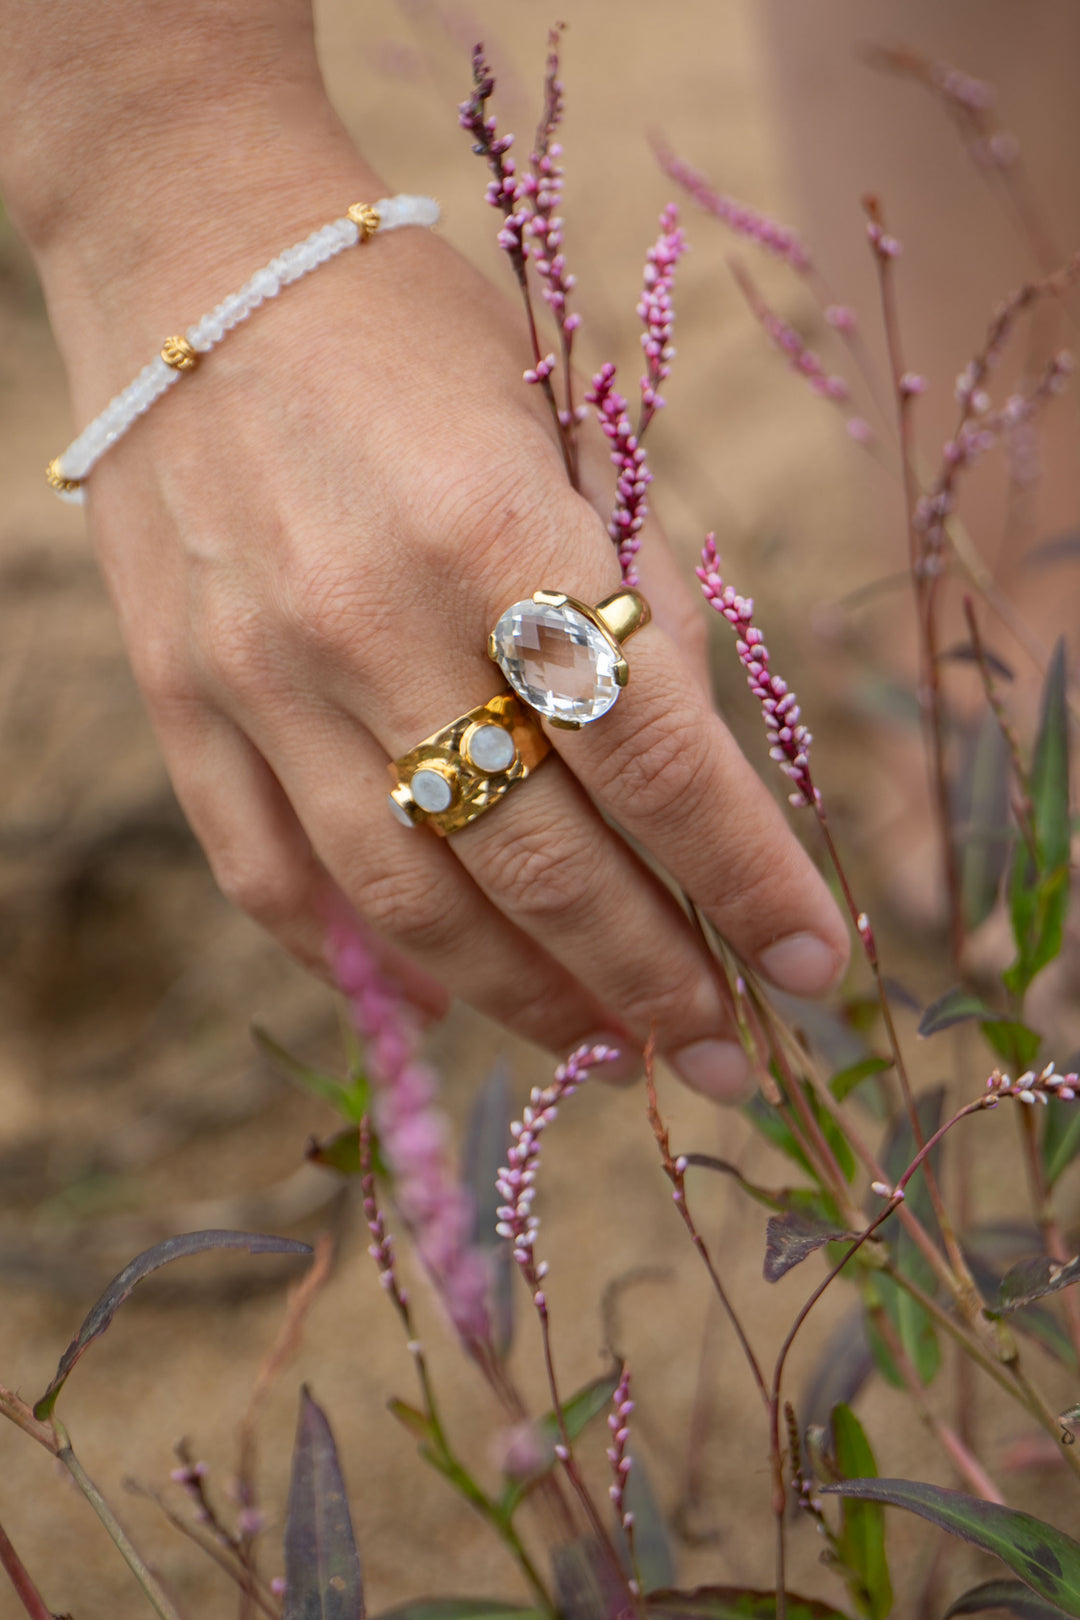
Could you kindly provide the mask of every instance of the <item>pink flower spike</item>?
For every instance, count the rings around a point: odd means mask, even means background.
[[[637,585],[638,579],[634,559],[640,546],[639,534],[648,512],[646,491],[653,478],[646,465],[646,453],[631,425],[625,399],[614,387],[616,367],[607,362],[594,377],[585,398],[595,406],[601,429],[612,445],[611,459],[617,470],[616,505],[608,526],[608,532],[616,546],[624,581],[629,586]]]
[[[520,1267],[534,1298],[539,1294],[538,1309],[545,1309],[539,1286],[542,1274],[535,1258],[534,1248],[539,1221],[532,1211],[542,1132],[556,1117],[560,1104],[586,1080],[591,1069],[619,1056],[617,1049],[601,1045],[579,1047],[557,1070],[551,1084],[545,1088],[533,1087],[521,1120],[511,1124],[511,1143],[505,1164],[496,1175],[496,1187],[505,1202],[497,1210],[499,1235],[511,1240],[513,1257]]]
[[[670,372],[670,363],[675,353],[671,340],[674,322],[672,294],[678,260],[688,248],[685,237],[678,225],[678,212],[675,204],[669,204],[660,215],[660,234],[655,244],[648,250],[643,279],[643,293],[636,310],[645,327],[640,341],[646,357],[646,374],[641,380],[642,410],[638,427],[638,438],[642,436],[652,417],[665,403],[658,390]]]
[[[794,230],[717,191],[703,174],[661,144],[653,144],[662,170],[686,191],[698,205],[741,236],[783,260],[797,273],[805,274],[813,267],[810,255]]]
[[[798,702],[786,683],[770,671],[770,655],[761,632],[753,623],[753,600],[741,597],[722,579],[714,534],[708,534],[702,553],[702,565],[695,569],[706,601],[730,623],[736,634],[738,655],[746,671],[749,688],[760,701],[772,758],[794,785],[789,801],[796,807],[821,807],[821,798],[812,781],[809,765],[809,751],[813,736],[801,722]]]
[[[433,1101],[438,1089],[436,1075],[419,1059],[420,1022],[400,987],[382,972],[371,943],[355,917],[344,915],[333,918],[328,938],[328,951],[338,983],[347,996],[354,1025],[363,1042],[374,1091],[373,1108],[382,1153],[393,1176],[397,1203],[415,1241],[421,1260],[467,1349],[491,1343],[491,1325],[486,1303],[488,1278],[486,1254],[470,1244],[472,1210],[468,1195],[450,1175],[446,1161],[446,1120]],[[392,1244],[376,1202],[370,1124],[360,1126],[363,1207],[373,1241],[371,1247],[383,1284],[403,1318],[408,1320],[408,1299],[397,1278]]]

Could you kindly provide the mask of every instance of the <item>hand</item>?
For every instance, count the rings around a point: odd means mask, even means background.
[[[412,229],[382,237],[318,270],[240,328],[103,459],[88,483],[88,508],[98,553],[176,789],[224,892],[310,966],[321,964],[328,910],[339,892],[396,952],[514,1031],[558,1051],[602,1035],[636,1052],[651,1032],[686,1082],[719,1097],[737,1092],[747,1076],[721,979],[678,903],[603,819],[615,820],[688,894],[744,958],[785,989],[815,995],[835,982],[847,957],[846,932],[819,876],[711,707],[702,685],[704,618],[655,532],[641,551],[642,584],[656,617],[627,647],[632,681],[608,716],[579,732],[552,731],[555,755],[500,805],[445,842],[389,816],[387,761],[497,690],[501,680],[485,655],[486,635],[504,607],[544,585],[595,602],[620,586],[614,550],[596,510],[569,487],[542,399],[521,380],[528,362],[521,318],[440,239]],[[275,195],[272,225],[238,200],[211,266],[161,219],[141,265],[110,279],[84,271],[76,282],[54,257],[51,298],[83,421],[140,367],[166,330],[180,329],[290,240],[343,211],[347,202],[385,191],[352,157],[320,164],[317,194]],[[247,175],[244,198],[266,199],[266,179]]]

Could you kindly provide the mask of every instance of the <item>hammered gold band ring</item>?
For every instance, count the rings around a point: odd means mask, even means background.
[[[538,590],[530,600],[515,603],[499,619],[488,640],[488,655],[500,666],[513,692],[502,693],[447,724],[388,766],[394,783],[388,800],[394,816],[408,827],[426,825],[442,836],[460,830],[501,800],[516,783],[525,779],[550,752],[551,745],[537,718],[543,715],[553,727],[576,730],[605,714],[629,680],[629,668],[620,645],[650,620],[649,606],[639,592],[626,588],[592,607],[561,592]]]
[[[394,816],[406,826],[427,825],[441,836],[461,829],[502,799],[515,784],[525,779],[542,761],[552,748],[535,715],[513,694],[501,693],[429,736],[388,766],[395,783],[388,798]]]

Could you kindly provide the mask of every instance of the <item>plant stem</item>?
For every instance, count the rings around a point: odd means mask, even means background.
[[[31,1620],[53,1620],[53,1615],[44,1602],[2,1526],[0,1526],[0,1565],[8,1576],[16,1593]]]
[[[18,1396],[0,1384],[0,1414],[8,1419],[56,1456],[58,1449],[58,1443],[53,1428],[35,1418],[29,1405]]]
[[[57,1457],[69,1472],[99,1518],[138,1582],[149,1602],[161,1620],[181,1620],[181,1616],[137,1551],[98,1488],[86,1473],[73,1451],[67,1431],[60,1420],[54,1414],[52,1420],[58,1444]]]

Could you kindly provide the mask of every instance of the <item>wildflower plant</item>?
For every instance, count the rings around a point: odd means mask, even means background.
[[[345,1127],[308,1157],[358,1184],[370,1253],[416,1374],[416,1395],[389,1405],[427,1463],[481,1516],[518,1570],[519,1595],[501,1604],[445,1595],[395,1609],[395,1620],[477,1620],[494,1614],[526,1620],[848,1620],[897,1612],[886,1547],[886,1506],[899,1507],[1000,1561],[1006,1572],[925,1611],[937,1617],[995,1612],[1024,1617],[1080,1616],[1080,1541],[1009,1502],[981,1453],[966,1376],[960,1413],[936,1390],[946,1341],[981,1388],[1011,1402],[1028,1432],[1042,1431],[1061,1469],[1080,1477],[1080,1405],[1055,1409],[1032,1340],[1074,1379],[1080,1364],[1080,1262],[1062,1224],[1059,1183],[1080,1155],[1080,1072],[1049,1053],[1032,1007],[1031,986],[1062,951],[1070,894],[1072,694],[1064,649],[1025,640],[1042,671],[1042,713],[1030,744],[1012,721],[982,629],[987,607],[1002,611],[959,515],[965,470],[1037,419],[1069,385],[1071,358],[1059,349],[1024,388],[996,400],[992,388],[1003,350],[1032,307],[1068,293],[1080,259],[1049,267],[1015,144],[995,124],[993,90],[958,71],[892,49],[881,65],[919,80],[940,99],[1029,232],[1038,274],[1003,301],[957,387],[957,427],[935,459],[915,447],[923,376],[905,364],[900,316],[902,253],[878,199],[864,201],[889,356],[888,378],[868,376],[855,312],[818,283],[811,255],[794,232],[726,196],[665,148],[660,165],[711,219],[779,259],[811,288],[859,380],[847,381],[762,301],[743,266],[734,272],[756,318],[813,394],[843,408],[852,437],[881,457],[893,455],[904,490],[928,751],[938,816],[952,986],[920,1012],[918,1035],[928,1042],[956,1029],[947,1087],[916,1093],[883,948],[839,852],[800,703],[776,668],[755,603],[728,578],[714,533],[705,538],[697,574],[705,601],[727,625],[790,800],[842,894],[862,956],[846,1012],[862,1029],[861,1055],[838,1069],[824,1040],[791,1028],[751,969],[714,941],[759,1090],[744,1112],[753,1128],[798,1170],[798,1187],[752,1184],[738,1167],[672,1138],[648,1052],[645,1116],[678,1217],[731,1326],[761,1418],[759,1459],[766,1464],[773,1553],[756,1586],[676,1588],[670,1532],[636,1453],[632,1369],[624,1357],[573,1394],[562,1389],[545,1259],[538,1257],[544,1155],[557,1148],[559,1115],[618,1053],[601,1045],[575,1051],[512,1119],[504,1075],[479,1089],[459,1177],[416,1013],[355,918],[332,919],[331,954],[359,1045],[346,1080],[311,1071],[262,1038],[293,1079],[338,1107]],[[502,216],[498,237],[522,296],[534,356],[523,385],[543,389],[574,484],[588,404],[609,444],[617,478],[609,529],[626,581],[633,582],[650,478],[643,442],[673,360],[674,275],[686,243],[671,205],[646,256],[639,313],[644,364],[636,422],[610,362],[599,366],[580,403],[571,360],[580,323],[563,238],[559,31],[550,36],[542,112],[527,169],[519,173],[489,107],[496,85],[479,46],[460,122],[489,171],[488,201]],[[263,1573],[265,1520],[254,1490],[254,1424],[330,1265],[325,1243],[294,1294],[243,1421],[232,1509],[223,1507],[207,1464],[183,1447],[167,1493],[152,1492],[168,1519],[235,1579],[243,1615],[285,1620],[358,1620],[365,1613],[360,1561],[331,1425],[309,1390],[302,1391],[280,1574]],[[966,661],[979,671],[990,721],[1001,730],[1009,779],[1008,867],[1000,891],[973,912],[960,879],[970,845],[956,823],[940,600],[965,576]],[[293,1239],[206,1231],[171,1239],[134,1259],[93,1307],[36,1405],[0,1385],[0,1412],[59,1460],[91,1502],[160,1620],[179,1620],[178,1609],[78,1460],[56,1406],[67,1378],[145,1274],[184,1255],[221,1247],[310,1254]],[[766,1285],[808,1264],[823,1266],[779,1343],[765,1347],[759,1325],[741,1317],[696,1212],[701,1176],[723,1173],[767,1211],[762,1260]],[[977,1118],[1013,1109],[1033,1208],[1025,1256],[1008,1263],[989,1224],[947,1202],[946,1152]],[[500,1417],[495,1475],[457,1446],[399,1264],[397,1239],[406,1240]],[[900,1389],[961,1488],[878,1476],[873,1448],[852,1406],[873,1375]],[[791,1393],[790,1354],[823,1295],[842,1284],[856,1296],[847,1328],[869,1347],[821,1412]],[[514,1273],[523,1283],[539,1337],[549,1405],[538,1413],[518,1388],[512,1356]],[[991,991],[970,981],[964,948],[991,904],[1007,915],[1013,954]],[[822,1596],[795,1595],[786,1574],[794,1518],[811,1523],[823,1549]],[[50,1617],[32,1576],[0,1527],[0,1567],[32,1620]],[[877,434],[849,410],[860,388],[894,413]],[[605,1486],[583,1459],[607,1427]],[[536,293],[556,336],[548,350]]]

